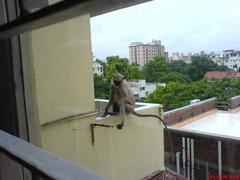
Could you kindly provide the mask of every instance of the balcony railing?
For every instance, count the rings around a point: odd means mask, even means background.
[[[77,165],[69,161],[63,159],[57,156],[51,154],[25,141],[0,130],[0,148],[1,152],[5,154],[16,162],[23,165],[25,167],[34,175],[42,178],[43,179],[71,180],[83,179],[86,180],[101,180],[106,179],[98,175],[91,171]]]
[[[211,179],[211,176],[219,177],[223,177],[225,175],[228,177],[239,177],[240,171],[240,159],[239,155],[240,143],[240,138],[238,137],[229,136],[210,133],[199,132],[194,130],[180,129],[172,127],[169,127],[169,131],[173,144],[173,151],[175,154],[175,162],[171,161],[170,153],[170,149],[169,145],[168,140],[165,135],[164,143],[165,155],[165,165],[183,175],[189,179],[192,180],[196,178],[205,179]],[[230,178],[224,178],[227,179],[232,179]]]

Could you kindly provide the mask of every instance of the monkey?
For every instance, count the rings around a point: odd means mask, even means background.
[[[125,120],[124,115],[132,113],[136,116],[143,117],[153,117],[159,119],[167,129],[167,126],[161,117],[157,116],[158,115],[146,114],[142,114],[138,113],[134,110],[135,102],[134,94],[131,87],[130,86],[127,82],[122,74],[118,73],[117,73],[113,75],[113,76],[110,83],[110,96],[109,101],[105,109],[104,115],[102,116],[106,116],[111,105],[113,106],[113,114],[116,114],[120,112],[121,119],[121,123],[117,125],[117,129],[122,129],[124,126]]]
[[[125,78],[122,74],[118,73],[115,73],[111,79],[110,84],[110,94],[109,101],[105,109],[105,111],[102,117],[104,117],[109,114],[108,110],[112,104],[113,109],[113,113],[111,114],[116,114],[120,113],[121,121],[121,123],[117,125],[117,129],[121,129],[124,127],[125,119],[125,114],[129,114],[131,113],[136,116],[141,117],[153,117],[159,119],[165,127],[170,144],[170,149],[172,158],[172,162],[174,158],[173,154],[171,137],[170,137],[167,125],[166,124],[163,119],[159,116],[151,114],[143,114],[137,113],[134,109],[135,103],[135,99],[134,94],[132,89],[125,79]]]
[[[132,107],[135,105],[135,100],[133,92],[130,86],[127,82],[122,74],[118,73],[117,73],[115,74],[114,74],[110,82],[110,96],[109,101],[105,109],[105,111],[103,117],[107,115],[108,113],[109,115],[108,110],[112,104],[113,110],[113,114],[117,114],[120,113],[121,120],[121,124],[118,124],[117,127],[118,129],[122,129],[124,125],[125,119],[125,114],[133,113]]]

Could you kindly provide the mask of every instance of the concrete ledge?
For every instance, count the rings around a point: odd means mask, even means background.
[[[234,109],[240,107],[240,96],[234,96],[236,97],[229,98],[228,101],[228,108],[230,109]]]
[[[163,113],[163,117],[165,121],[169,125],[173,125],[175,124],[186,120],[211,110],[216,109],[217,101],[217,99],[216,98],[213,98],[206,100],[190,105],[180,108]]]
[[[109,115],[105,117],[101,117],[108,102],[108,100],[104,99],[95,99],[95,101],[96,111],[98,112],[97,115],[96,119],[97,121],[102,120],[108,119],[112,117],[113,116]],[[162,113],[163,106],[159,104],[151,103],[147,103],[137,102],[135,105],[135,110],[136,112],[143,111],[147,111],[152,108],[157,108],[159,109],[159,113],[155,115],[161,115]],[[111,108],[110,111],[111,113]]]

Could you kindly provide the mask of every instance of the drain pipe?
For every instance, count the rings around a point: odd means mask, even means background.
[[[177,173],[180,174],[181,174],[180,171],[180,152],[177,152],[176,155],[176,165]]]
[[[221,145],[221,141],[218,141],[218,171],[219,179],[222,180],[222,152]]]
[[[187,138],[187,176],[190,180],[190,138]]]
[[[182,137],[182,154],[183,168],[183,176],[186,177],[186,157],[185,150],[186,152],[185,145],[185,137]]]
[[[194,139],[191,139],[191,176],[192,178],[190,179],[194,180]]]

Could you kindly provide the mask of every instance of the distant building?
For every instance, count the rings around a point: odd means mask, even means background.
[[[103,67],[100,63],[94,62],[93,63],[93,73],[99,75],[99,76],[103,76]]]
[[[171,60],[173,61],[180,60],[181,59],[180,54],[179,52],[174,52],[176,53],[172,53],[172,57]]]
[[[240,51],[238,50],[226,50],[221,53],[215,54],[216,53],[211,53],[210,57],[213,61],[219,65],[224,65],[235,70],[238,70],[240,66]]]
[[[148,97],[149,94],[156,90],[157,84],[155,83],[145,83],[147,82],[143,79],[141,80],[129,80],[128,82],[131,87],[132,87],[134,94],[134,95],[136,99],[140,99]]]
[[[179,60],[182,60],[187,63],[191,63],[191,61],[192,53],[189,53],[185,55],[184,53],[175,52],[173,53],[172,54],[172,55],[169,59],[170,63],[171,62]]]
[[[194,53],[194,56],[200,56],[200,53]]]
[[[201,51],[200,54],[202,56],[206,55],[204,51]]]
[[[164,56],[169,55],[165,52],[165,48],[161,43],[161,41],[157,40],[152,40],[152,42],[145,44],[141,42],[134,42],[130,44],[129,49],[129,63],[131,64],[136,63],[134,64],[138,64],[141,66],[143,66],[157,56],[161,56],[166,57]]]
[[[169,60],[169,53],[168,52],[164,52],[164,57],[167,59],[165,60]]]
[[[208,79],[216,79],[229,78],[233,78],[240,77],[240,73],[236,71],[209,71],[205,74],[205,78]]]

